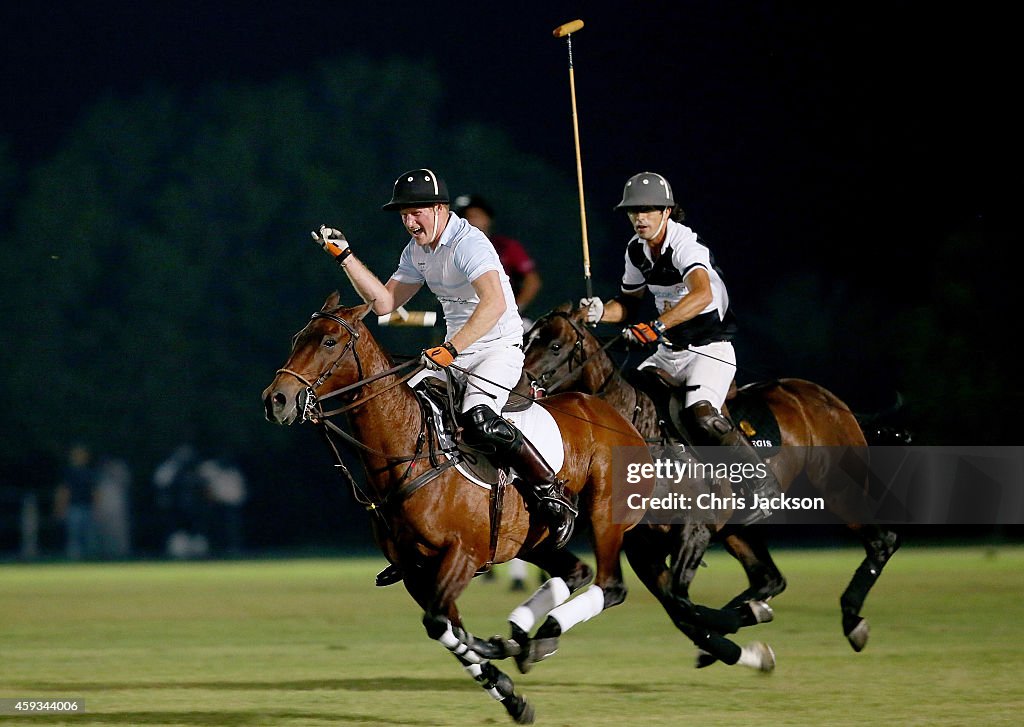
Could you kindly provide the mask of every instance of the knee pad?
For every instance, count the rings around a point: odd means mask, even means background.
[[[490,444],[500,451],[506,451],[516,446],[521,440],[522,436],[518,429],[486,405],[481,404],[470,409],[463,415],[468,443],[473,444],[485,443]]]
[[[731,423],[708,401],[700,401],[688,407],[699,429],[718,442],[733,430]]]

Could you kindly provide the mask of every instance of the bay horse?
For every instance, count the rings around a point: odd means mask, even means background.
[[[535,710],[516,690],[512,679],[494,665],[493,660],[515,655],[521,671],[552,653],[562,632],[622,602],[626,595],[619,558],[625,533],[636,523],[614,521],[611,504],[613,451],[619,447],[644,447],[643,438],[621,414],[601,398],[572,392],[544,400],[561,434],[565,462],[557,474],[568,492],[578,495],[581,513],[587,515],[597,574],[568,550],[555,550],[544,518],[531,519],[525,501],[514,486],[507,489],[502,508],[493,509],[492,493],[434,455],[438,439],[431,417],[399,371],[409,365],[395,366],[389,354],[377,343],[362,320],[372,306],[342,307],[335,291],[294,338],[290,355],[263,393],[266,418],[284,426],[310,419],[322,425],[335,413],[345,412],[351,434],[334,425],[331,429],[356,447],[368,477],[365,491],[350,477],[353,492],[372,514],[374,538],[386,557],[403,570],[405,588],[424,612],[423,621],[427,634],[447,648],[480,686],[502,704],[516,723],[533,722]],[[514,630],[511,639],[477,639],[466,629],[455,602],[480,569],[517,557],[534,563],[553,577],[508,617]],[[322,411],[323,400],[335,395],[345,405],[331,413]],[[531,640],[527,633],[544,615],[546,619]],[[542,643],[544,654],[527,648]]]
[[[853,649],[859,652],[865,647],[869,634],[869,622],[860,615],[866,596],[901,543],[897,532],[875,525],[858,523],[844,494],[829,490],[827,483],[840,466],[849,467],[849,459],[839,462],[840,453],[861,452],[866,455],[867,441],[855,414],[838,397],[821,386],[802,379],[786,378],[744,388],[762,399],[778,422],[782,448],[768,463],[783,490],[802,474],[824,497],[827,508],[841,518],[862,543],[866,554],[840,599],[843,632]],[[525,369],[530,377],[549,393],[579,391],[600,396],[631,420],[649,444],[664,440],[664,434],[656,405],[649,395],[626,380],[617,365],[585,323],[585,310],[564,304],[538,319],[526,336]],[[647,539],[644,560],[630,565],[666,607],[688,598],[689,586],[713,536],[719,538],[728,552],[741,563],[748,577],[749,587],[730,601],[723,610],[739,608],[745,602],[765,601],[782,592],[787,583],[760,538],[747,527],[717,523],[638,527],[630,537]],[[705,666],[716,659],[703,654],[698,658],[698,666]],[[866,462],[861,462],[864,472],[856,478],[867,487]],[[692,634],[679,619],[672,620],[692,638]],[[673,560],[671,571],[664,562],[670,555]],[[660,552],[660,557],[650,558],[651,552]],[[697,645],[708,652],[707,642]]]

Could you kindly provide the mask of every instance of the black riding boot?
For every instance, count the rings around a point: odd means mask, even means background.
[[[550,528],[556,549],[564,547],[572,535],[576,510],[565,497],[561,484],[555,479],[555,473],[544,460],[537,449],[528,441],[516,427],[485,405],[477,405],[465,413],[470,444],[488,443],[494,447],[500,463],[514,468],[527,486],[528,494],[532,496],[533,501],[543,509],[550,522]]]
[[[710,437],[716,444],[730,448],[730,462],[753,465],[752,476],[743,476],[742,480],[747,490],[745,500],[748,506],[745,512],[734,515],[736,523],[746,525],[765,519],[771,515],[772,511],[767,504],[768,498],[777,497],[780,491],[778,483],[774,475],[742,432],[736,428],[709,401],[700,401],[689,407],[700,429]],[[760,477],[756,474],[759,468],[764,468],[765,476]]]

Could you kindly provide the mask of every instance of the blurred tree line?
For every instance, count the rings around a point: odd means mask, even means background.
[[[145,503],[153,466],[180,443],[237,454],[252,482],[252,508],[269,522],[305,517],[297,532],[331,532],[344,522],[365,520],[341,489],[318,440],[310,431],[282,430],[263,421],[260,393],[287,355],[289,339],[334,288],[356,303],[346,280],[308,238],[323,223],[342,228],[361,257],[385,280],[392,271],[405,238],[395,215],[381,212],[395,176],[409,167],[431,166],[447,179],[451,193],[480,192],[500,206],[498,227],[528,244],[546,281],[536,312],[583,294],[576,189],[571,175],[512,145],[503,131],[445,114],[442,81],[431,68],[405,61],[375,62],[354,58],[323,65],[316,74],[256,85],[213,85],[187,96],[159,87],[132,98],[109,96],[94,103],[51,157],[27,169],[17,169],[8,145],[0,139],[0,219],[7,260],[0,268],[2,299],[0,363],[8,385],[0,448],[8,473],[57,456],[75,439],[130,459],[136,471],[136,502]],[[756,289],[747,275],[733,291],[745,330],[741,351],[741,384],[759,374],[811,377],[839,392],[883,389],[903,394],[920,443],[1008,443],[998,431],[963,429],[964,412],[1000,410],[1012,385],[1002,352],[978,356],[978,340],[996,340],[1002,321],[980,314],[994,307],[994,293],[980,281],[985,271],[960,264],[965,254],[983,244],[984,230],[974,226],[933,242],[933,254],[889,265],[905,280],[885,280],[865,261],[836,276],[833,257],[811,255],[822,267],[795,267]],[[589,226],[597,293],[611,296],[617,285],[625,226],[611,240],[598,213]],[[395,354],[413,354],[429,342],[430,332],[380,328],[383,344]],[[716,250],[728,270],[741,270],[745,261]],[[434,307],[434,299],[422,294],[409,307]],[[268,544],[287,539],[281,532],[260,535]],[[890,284],[899,294],[879,295]]]
[[[256,492],[290,490],[278,499],[303,499],[304,460],[328,458],[315,438],[273,427],[263,419],[260,393],[287,356],[290,338],[335,288],[351,303],[358,302],[347,281],[313,243],[308,232],[325,223],[343,229],[362,258],[386,281],[406,239],[396,215],[380,211],[395,177],[405,169],[430,165],[447,179],[452,195],[476,190],[495,200],[508,231],[533,248],[552,281],[580,256],[573,180],[543,161],[513,147],[504,132],[472,123],[447,123],[443,114],[441,81],[431,68],[399,60],[380,64],[357,58],[323,65],[316,75],[259,85],[213,85],[189,98],[159,87],[133,98],[106,97],[92,106],[50,159],[18,174],[6,147],[0,145],[0,194],[7,261],[0,271],[3,299],[1,363],[17,413],[4,418],[0,455],[6,463],[29,457],[60,456],[71,441],[85,440],[101,452],[115,452],[135,463],[137,488],[144,497],[152,467],[182,441],[204,450],[234,452],[245,462]],[[397,354],[415,354],[430,341],[424,331],[380,329],[384,345]],[[423,294],[409,305],[434,308],[437,302]],[[566,295],[552,282],[547,294]]]

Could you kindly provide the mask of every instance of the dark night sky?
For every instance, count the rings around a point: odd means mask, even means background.
[[[502,127],[522,150],[535,153],[561,171],[575,195],[575,171],[565,42],[551,37],[553,27],[578,17],[587,23],[573,42],[588,217],[623,244],[630,236],[624,216],[611,213],[627,177],[642,170],[666,174],[692,225],[711,245],[726,271],[741,320],[769,327],[759,303],[759,288],[787,288],[801,271],[858,288],[887,312],[928,301],[924,261],[946,238],[967,232],[973,246],[947,272],[952,281],[969,267],[995,294],[986,310],[964,312],[967,329],[978,316],[999,316],[1016,285],[1015,269],[993,253],[999,240],[994,232],[1019,162],[1016,147],[1021,125],[1012,100],[1020,93],[1015,26],[995,4],[967,3],[723,1],[446,3],[307,1],[284,3],[180,2],[0,2],[0,135],[23,173],[52,156],[89,105],[106,94],[129,97],[157,84],[186,95],[213,82],[258,82],[309,72],[322,61],[356,54],[383,59],[398,56],[430,64],[444,82],[444,117],[449,123],[480,121]],[[868,374],[856,355],[861,342],[840,332],[833,354],[837,377],[856,377],[864,387],[882,390],[901,374],[882,360]],[[595,260],[595,292],[610,294],[617,286],[622,257]],[[395,124],[418,109],[394,108]],[[380,169],[380,179],[391,181],[402,169]],[[578,240],[547,240],[540,243],[578,246]],[[798,347],[803,330],[787,331]]]
[[[480,120],[502,126],[520,147],[548,159],[575,187],[566,44],[551,37],[553,27],[580,16],[587,27],[573,38],[588,215],[626,239],[626,223],[610,212],[628,175],[650,168],[668,176],[693,225],[747,285],[769,267],[805,266],[827,273],[838,261],[853,279],[871,272],[880,256],[906,271],[942,237],[988,220],[995,212],[994,178],[1005,165],[1011,121],[1006,108],[1020,81],[1010,81],[1008,24],[998,11],[977,3],[961,7],[885,2],[830,3],[736,2],[351,3],[343,2],[250,3],[135,3],[131,2],[5,3],[0,11],[3,95],[2,132],[22,166],[48,157],[86,105],[104,93],[130,95],[158,83],[186,93],[212,81],[258,81],[308,70],[323,59],[356,53],[380,58],[398,55],[431,63],[445,83],[445,115],[450,121]],[[396,123],[416,109],[395,108]],[[391,180],[400,170],[381,169],[381,176]]]

